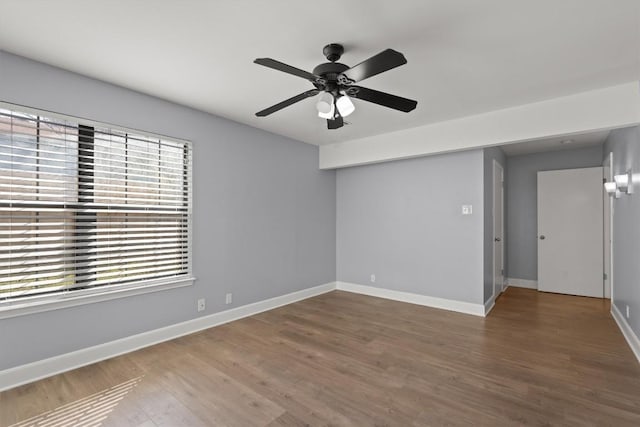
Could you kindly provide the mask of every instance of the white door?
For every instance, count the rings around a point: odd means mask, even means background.
[[[494,284],[494,296],[497,297],[504,289],[504,239],[503,212],[504,195],[503,194],[503,169],[500,164],[493,160],[493,230],[494,236],[493,248],[494,270],[493,280]]]
[[[559,293],[603,298],[603,202],[602,167],[538,172],[538,290]]]
[[[613,198],[605,191],[603,191],[603,213],[604,219],[603,229],[604,235],[603,239],[604,257],[604,298],[611,298],[611,294],[612,272],[611,268],[612,262],[612,238],[612,224],[611,220],[612,216],[612,206]],[[609,153],[603,164],[603,176],[605,180],[610,182],[613,181],[612,166],[612,153]]]

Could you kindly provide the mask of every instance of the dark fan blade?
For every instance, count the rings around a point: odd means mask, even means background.
[[[386,49],[386,50],[356,65],[343,73],[341,73],[354,82],[357,82],[402,65],[408,63],[403,54],[392,49]]]
[[[314,82],[318,77],[313,74],[275,60],[270,58],[258,58],[254,60],[254,63],[261,65],[306,79]]]
[[[281,102],[261,111],[255,114],[259,117],[263,117],[273,113],[293,104],[309,97],[317,95],[320,91],[316,89],[312,89]]]
[[[343,126],[344,124],[343,118],[339,115],[337,115],[334,120],[327,119],[327,125],[328,129],[337,129]]]
[[[378,91],[358,86],[352,86],[350,87],[359,89],[352,96],[356,98],[401,111],[405,112],[409,112],[416,108],[417,104],[417,101]]]

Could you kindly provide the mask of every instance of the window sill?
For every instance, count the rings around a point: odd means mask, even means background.
[[[192,277],[176,279],[167,279],[152,281],[141,282],[125,286],[97,289],[91,289],[79,291],[69,294],[63,294],[52,296],[35,297],[27,301],[20,301],[0,303],[0,319],[3,319],[25,315],[83,305],[160,291],[189,286],[193,285],[196,278]]]

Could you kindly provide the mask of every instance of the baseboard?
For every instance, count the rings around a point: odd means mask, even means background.
[[[0,391],[9,389],[64,372],[166,341],[266,311],[335,290],[336,282],[326,284],[276,297],[172,325],[106,343],[8,369],[0,372]]]
[[[479,316],[486,316],[493,307],[495,302],[493,297],[484,304],[477,304],[428,296],[344,282],[332,282],[326,284],[280,296],[209,315],[102,344],[8,369],[0,372],[0,391],[2,391],[114,357],[156,344],[230,322],[338,289],[345,291],[430,307]]]
[[[416,294],[412,293],[387,289],[338,281],[336,284],[336,289],[344,291],[378,297],[398,301],[452,311],[479,316],[485,316],[485,308],[483,304],[477,304]]]
[[[538,289],[538,284],[537,280],[533,280],[514,278],[507,278],[506,283],[507,281],[507,286],[517,287],[531,289]]]
[[[616,305],[612,301],[611,308],[611,313],[618,326],[639,363],[640,363],[640,340],[631,328],[621,312],[619,310]]]
[[[492,296],[489,300],[485,302],[484,307],[484,316],[486,317],[493,308],[494,308],[495,304],[496,297],[494,296]]]

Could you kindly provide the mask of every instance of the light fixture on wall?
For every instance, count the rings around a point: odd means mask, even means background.
[[[628,170],[625,174],[615,175],[614,177],[614,181],[618,190],[623,191],[627,194],[633,194],[633,186],[632,171]]]
[[[604,185],[605,191],[610,194],[615,193],[617,189],[617,185],[615,181],[611,182],[605,182]]]
[[[617,185],[615,181],[610,181],[612,182],[605,182],[604,185],[605,191],[611,196],[618,198],[620,197],[620,191],[617,187]]]

